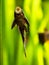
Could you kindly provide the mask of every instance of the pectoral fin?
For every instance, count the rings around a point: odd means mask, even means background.
[[[11,30],[12,28],[13,30],[13,28],[16,24],[16,20],[14,20],[12,24]]]

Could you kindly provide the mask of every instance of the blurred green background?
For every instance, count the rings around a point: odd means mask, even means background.
[[[1,34],[2,34],[2,41],[0,46],[2,47],[0,49],[1,53],[0,57],[1,59],[0,64],[3,65],[49,65],[49,42],[44,42],[46,43],[42,46],[39,42],[38,35],[39,32],[44,32],[44,30],[46,27],[49,31],[49,0],[2,0],[2,7],[0,6],[1,7],[0,14],[1,14],[1,10],[2,12],[2,16],[1,15],[0,18],[0,20],[2,20],[3,21],[1,22],[0,21],[0,25],[1,27],[0,26],[0,32],[2,30],[2,33],[1,32],[0,37],[1,39]],[[18,6],[19,6],[23,9],[24,13],[28,20],[30,24],[30,36],[29,40],[27,44],[26,51],[27,55],[26,59],[23,51],[23,44],[20,32],[19,31],[17,26],[14,27],[12,31],[11,28],[11,26],[14,19],[14,11],[17,5]],[[2,26],[1,25],[1,24],[2,22]],[[1,17],[3,18],[1,19]],[[2,28],[1,30],[1,28],[2,27]]]

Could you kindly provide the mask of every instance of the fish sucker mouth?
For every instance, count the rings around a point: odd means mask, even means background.
[[[21,13],[22,9],[20,7],[16,7],[15,11],[17,14]]]

